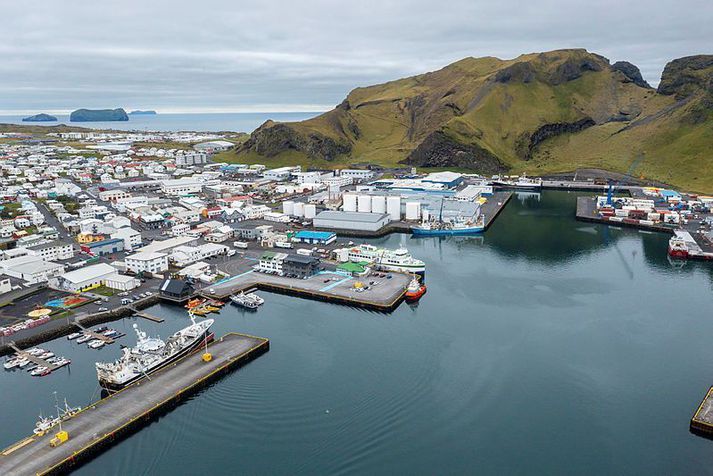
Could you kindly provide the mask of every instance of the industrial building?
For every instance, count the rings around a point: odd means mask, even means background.
[[[134,289],[140,286],[141,282],[138,278],[130,276],[124,275],[115,274],[106,278],[104,283],[106,287],[117,290],[124,291],[129,291]]]
[[[124,239],[108,239],[106,240],[98,241],[81,245],[81,250],[94,256],[103,256],[119,252],[124,250]]]
[[[314,227],[341,230],[368,231],[374,232],[379,230],[390,223],[390,215],[386,213],[356,212],[327,210],[321,212],[314,218],[313,223]]]
[[[45,261],[39,256],[28,255],[0,261],[0,270],[9,276],[19,279],[31,284],[43,282],[60,275],[64,272],[64,266],[56,263]]]
[[[88,290],[105,284],[107,279],[119,274],[117,270],[110,265],[103,263],[92,265],[73,271],[63,274],[58,280],[62,288],[74,292],[78,292]]]
[[[300,230],[292,237],[292,241],[295,242],[314,244],[328,245],[336,240],[337,236],[335,233],[330,232],[310,231],[304,230]]]

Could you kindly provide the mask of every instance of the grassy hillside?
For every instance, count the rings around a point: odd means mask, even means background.
[[[536,173],[570,171],[580,167],[594,167],[623,172],[640,151],[647,155],[637,173],[695,190],[713,190],[713,159],[707,151],[713,149],[711,110],[713,106],[713,57],[701,56],[678,59],[668,64],[658,92],[645,83],[636,67],[624,61],[611,65],[607,59],[580,49],[523,55],[510,61],[491,57],[463,59],[438,71],[353,90],[336,109],[299,123],[265,123],[234,153],[224,155],[223,160],[333,168],[358,163],[373,163],[385,166],[453,167],[484,173],[506,171]]]

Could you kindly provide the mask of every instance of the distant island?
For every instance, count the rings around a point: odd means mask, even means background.
[[[42,113],[31,116],[22,119],[22,122],[55,122],[59,119],[56,117],[45,113]]]
[[[79,109],[72,112],[70,116],[70,122],[92,122],[115,121],[128,121],[129,117],[123,108],[118,108],[116,109],[103,109],[99,110],[83,109]]]
[[[129,112],[129,115],[157,115],[157,112],[154,110],[136,110]]]

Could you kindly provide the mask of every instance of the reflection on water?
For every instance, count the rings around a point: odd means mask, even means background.
[[[372,241],[392,249],[402,244],[427,263],[428,292],[417,305],[402,305],[389,315],[265,293],[266,303],[254,314],[229,305],[216,318],[216,335],[233,330],[271,338],[271,351],[210,387],[162,418],[81,468],[76,474],[427,474],[621,474],[693,474],[713,465],[712,442],[688,434],[688,419],[712,382],[713,369],[710,266],[706,263],[671,264],[666,256],[667,236],[587,224],[574,221],[575,193],[545,191],[538,200],[512,200],[491,228],[481,237],[413,238],[398,234]],[[61,339],[47,346],[72,358],[72,371],[37,380],[18,373],[0,374],[0,388],[5,406],[0,416],[2,446],[29,432],[40,409],[49,409],[53,389],[75,404],[85,404],[97,390],[93,361],[118,357],[117,345],[94,352]],[[165,323],[138,322],[145,330],[166,336],[187,322],[183,308],[160,304],[149,312],[167,318]],[[114,325],[119,331],[132,325],[130,318]]]

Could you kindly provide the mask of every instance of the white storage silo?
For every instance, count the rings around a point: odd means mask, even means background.
[[[294,202],[292,201],[284,201],[283,204],[283,214],[290,216],[294,215]]]
[[[371,204],[371,209],[373,213],[379,213],[381,214],[386,213],[386,196],[372,196],[371,199],[372,199]]]
[[[421,206],[419,202],[406,202],[405,207],[406,207],[405,216],[406,220],[415,220],[419,219],[420,215],[420,208]]]
[[[343,196],[343,210],[346,212],[357,212],[357,195],[352,193],[345,193]]]
[[[316,205],[314,204],[306,204],[304,207],[304,217],[307,219],[314,219],[316,215]]]
[[[358,198],[358,212],[367,212],[365,213],[371,212],[371,196],[369,195],[359,195]]]
[[[294,205],[294,211],[293,209],[294,216],[299,217],[303,217],[305,213],[305,204],[302,202],[295,202]]]
[[[397,221],[401,219],[401,196],[388,196],[386,202],[387,200],[387,205],[386,209],[388,214],[389,214],[392,221]]]
[[[422,217],[423,221],[428,221],[430,217],[430,211],[426,208],[424,208],[422,212]]]

